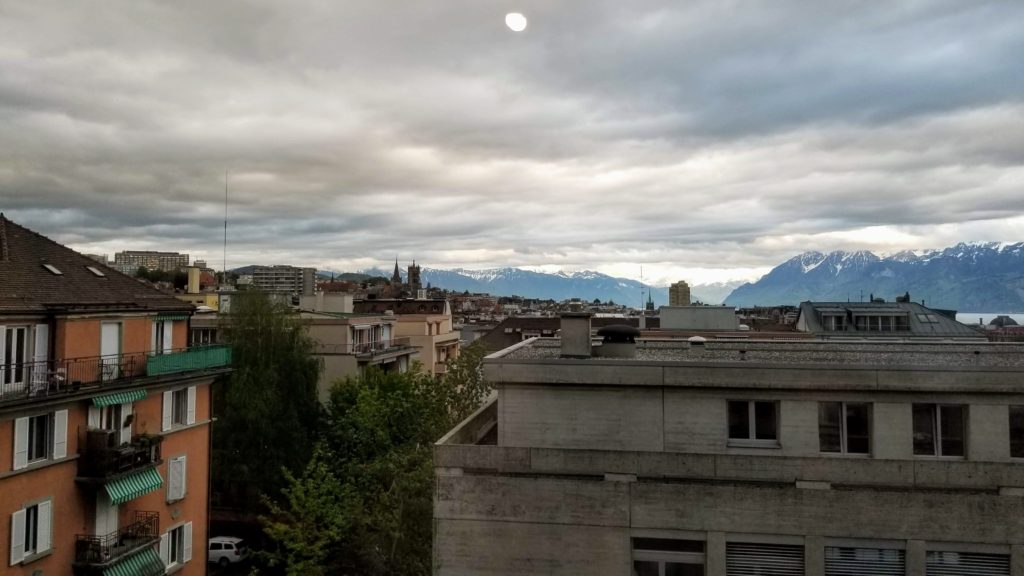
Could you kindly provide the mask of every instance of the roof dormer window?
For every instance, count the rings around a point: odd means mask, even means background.
[[[98,277],[105,277],[105,274],[97,268],[92,266],[85,266],[87,270],[88,270],[93,274]]]
[[[50,272],[55,275],[63,275],[63,273],[53,265],[45,263],[41,265]]]

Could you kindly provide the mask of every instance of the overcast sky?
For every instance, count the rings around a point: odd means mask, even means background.
[[[755,276],[803,250],[938,248],[962,241],[1021,241],[1024,226],[1024,2],[602,1],[423,0],[194,2],[0,1],[0,209],[14,220],[80,250],[110,254],[126,248],[184,251],[221,266],[225,169],[230,173],[229,265],[287,263],[348,271],[414,259],[426,266],[479,268],[509,266],[596,270],[663,281],[682,277],[695,283]],[[505,27],[505,13],[523,12],[530,23],[522,34]]]

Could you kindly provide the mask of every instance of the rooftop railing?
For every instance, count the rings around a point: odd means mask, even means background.
[[[132,522],[116,531],[103,535],[86,535],[80,534],[76,536],[75,563],[81,565],[103,565],[108,564],[144,546],[153,544],[159,540],[159,512],[135,511],[132,518]]]
[[[158,353],[132,353],[42,361],[16,362],[5,361],[0,367],[0,405],[36,398],[64,395],[88,389],[126,386],[140,379],[225,368],[231,365],[231,348],[225,345],[211,345],[179,349]]]

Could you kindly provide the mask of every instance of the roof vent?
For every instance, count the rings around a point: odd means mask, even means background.
[[[632,326],[623,324],[615,324],[602,327],[597,331],[597,335],[602,337],[602,345],[594,349],[595,355],[605,357],[632,358],[636,357],[636,338],[640,336],[640,331]]]
[[[699,336],[693,336],[689,338],[688,337],[688,341],[691,346],[704,346],[706,342],[706,338]]]
[[[63,275],[63,273],[53,265],[44,263],[43,266],[46,269],[50,272],[55,275]]]
[[[93,274],[98,277],[105,277],[105,274],[101,271],[95,267],[91,266],[86,266],[86,269],[90,271]]]

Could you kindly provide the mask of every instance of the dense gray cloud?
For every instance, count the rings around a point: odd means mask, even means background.
[[[105,1],[0,3],[0,206],[11,218],[82,250],[105,252],[134,248],[182,250],[220,263],[225,170],[231,175],[229,265],[284,262],[347,270],[382,264],[396,255],[438,267],[528,266],[597,269],[634,276],[641,263],[656,279],[683,276],[699,281],[752,275],[803,249],[865,248],[883,251],[943,245],[962,240],[1019,240],[1024,219],[1024,79],[1024,4],[1008,2],[663,2],[460,0],[253,2],[242,3]],[[518,35],[504,27],[504,13],[526,13],[530,27]]]

